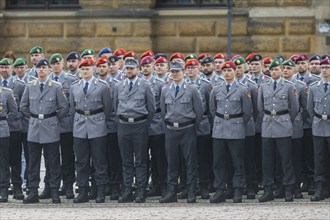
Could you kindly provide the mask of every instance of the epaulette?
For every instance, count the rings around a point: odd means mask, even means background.
[[[306,83],[300,80],[296,80],[297,83],[303,85],[308,85]]]
[[[238,82],[238,84],[243,86],[243,87],[247,88],[247,85],[241,82]]]
[[[121,81],[115,78],[113,78],[111,79],[117,83],[119,83]]]
[[[249,78],[247,78],[247,80],[248,82],[253,84],[256,85],[257,85],[257,83]]]
[[[29,80],[28,84],[36,84],[37,80],[35,79],[30,81]]]
[[[108,83],[107,82],[103,80],[98,78],[98,81],[108,86]]]
[[[79,80],[77,80],[73,82],[69,85],[73,85],[79,82]]]
[[[268,79],[261,81],[260,84],[268,83],[272,80],[271,79]]]
[[[311,72],[311,76],[313,76],[319,79],[322,77],[320,75],[312,74]]]
[[[202,77],[200,78],[202,82],[209,84],[211,84],[211,82],[206,79]]]
[[[319,82],[321,81],[315,81],[309,85],[310,87],[318,83]]]
[[[163,80],[156,77],[154,77],[156,81],[158,81],[162,83],[164,83],[164,81]]]
[[[49,82],[48,80],[48,86],[52,86],[52,84],[59,85],[61,86],[62,84],[61,83],[54,80],[50,80]]]
[[[16,81],[20,83],[21,84],[25,85],[25,82],[24,81],[17,78],[15,78],[14,81]]]
[[[2,87],[3,90],[13,93],[13,90],[9,88],[5,87]]]
[[[289,83],[289,84],[293,85],[293,82],[289,81],[285,79],[283,79],[283,82]]]
[[[66,76],[66,77],[74,79],[75,79],[77,78],[73,75],[67,73]]]

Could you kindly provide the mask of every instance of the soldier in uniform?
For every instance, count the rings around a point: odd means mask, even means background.
[[[93,49],[89,48],[86,49],[82,52],[80,56],[82,60],[89,59],[93,60],[95,64],[96,60],[95,55],[95,51]]]
[[[180,156],[180,152],[182,152],[187,170],[187,181],[188,193],[187,202],[192,203],[196,202],[195,188],[197,183],[197,155],[196,144],[197,140],[196,135],[196,128],[200,123],[203,117],[204,110],[202,100],[198,89],[194,86],[184,81],[184,67],[181,62],[173,61],[170,64],[170,70],[173,78],[173,82],[164,87],[163,86],[160,102],[161,111],[165,121],[166,126],[165,131],[165,151],[168,164],[167,175],[167,192],[165,197],[159,200],[160,203],[164,203],[177,202],[177,197],[176,193],[177,181],[179,170]]]
[[[43,58],[44,58],[43,48],[39,46],[36,46],[32,48],[29,53],[30,55],[30,59],[33,65],[33,67],[28,70],[27,74],[34,77],[37,77],[36,69],[36,65],[39,60]]]
[[[120,72],[123,72],[124,70],[124,62],[123,58],[126,52],[126,50],[122,48],[119,48],[115,50],[113,54],[113,55],[118,57],[118,66],[120,67],[118,67]]]
[[[151,160],[151,179],[152,183],[150,189],[145,196],[157,196],[161,195],[164,196],[166,191],[166,172],[167,170],[165,152],[165,141],[164,124],[164,120],[161,114],[160,103],[160,99],[162,88],[165,82],[163,81],[152,74],[154,71],[153,58],[150,56],[145,56],[140,63],[143,75],[142,79],[148,82],[152,89],[155,98],[156,110],[155,114],[150,124],[149,130],[148,147],[150,148]]]
[[[270,76],[270,73],[269,68],[270,64],[273,60],[273,58],[271,57],[267,57],[263,59],[262,66],[262,70],[263,74],[268,75],[266,76]]]
[[[96,185],[97,194],[96,197],[96,203],[105,203],[105,187],[109,181],[106,156],[106,138],[107,132],[106,121],[110,116],[112,109],[111,99],[108,84],[102,80],[98,79],[93,76],[93,72],[95,71],[95,62],[91,59],[81,60],[80,67],[84,78],[71,84],[70,91],[70,108],[72,113],[74,113],[73,135],[74,139],[74,151],[76,156],[76,160],[75,164],[76,168],[77,176],[76,184],[79,188],[79,195],[72,201],[75,203],[84,203],[89,201],[87,193],[88,181],[90,174],[90,158],[92,159],[95,170],[95,174],[94,174]]]
[[[210,109],[211,113],[214,117],[213,134],[213,169],[215,177],[214,187],[217,191],[210,200],[211,203],[216,203],[223,202],[226,200],[224,191],[226,182],[226,151],[229,151],[234,169],[233,182],[234,194],[233,203],[238,203],[242,202],[242,197],[241,190],[244,186],[245,182],[244,165],[244,150],[245,126],[252,116],[252,104],[250,98],[250,94],[247,87],[235,80],[235,63],[231,61],[223,63],[222,69],[225,80],[222,84],[215,86],[210,95]]]
[[[210,166],[208,158],[209,158],[209,151],[212,151],[211,125],[210,121],[211,117],[209,106],[210,94],[212,87],[211,83],[207,80],[202,78],[198,76],[199,70],[199,62],[195,59],[190,59],[185,65],[185,70],[186,68],[188,79],[187,77],[186,82],[196,86],[200,92],[203,104],[204,111],[202,120],[200,124],[196,128],[197,141],[196,148],[197,146],[198,170],[199,182],[201,198],[204,199],[209,199],[209,193],[208,189],[209,179],[209,168]],[[201,61],[205,63],[205,59],[208,60],[205,58]]]
[[[82,77],[82,75],[79,68],[78,67],[81,59],[79,53],[75,51],[71,51],[67,56],[66,61],[68,72],[70,74],[74,76],[78,79],[81,79]]]
[[[255,196],[258,185],[258,181],[256,172],[255,149],[255,119],[258,114],[258,107],[257,105],[258,93],[257,94],[258,89],[257,84],[248,77],[245,73],[246,62],[244,58],[240,57],[233,60],[236,66],[235,77],[237,81],[243,84],[247,87],[249,94],[250,94],[253,107],[253,114],[248,121],[245,127],[245,170],[247,193],[247,199],[255,199]]]
[[[60,192],[60,195],[66,195],[66,199],[74,199],[73,188],[73,184],[75,181],[75,168],[74,161],[75,157],[73,147],[73,132],[72,134],[73,126],[73,114],[69,112],[67,115],[59,120],[60,143],[61,155],[61,164],[63,185]],[[73,75],[64,72],[63,68],[64,66],[64,60],[61,54],[56,53],[51,56],[49,61],[53,72],[52,73],[49,78],[61,84],[69,106],[70,86],[77,78]]]
[[[159,79],[163,80],[164,83],[168,83],[169,82],[169,78],[167,74],[168,72],[168,63],[167,59],[163,57],[160,57],[156,59],[154,65],[155,67],[155,71],[157,75],[156,77]]]
[[[112,52],[111,48],[110,48],[107,47],[103,48],[99,51],[98,56],[99,58],[103,56],[106,56],[107,58],[111,56],[112,56]]]
[[[330,59],[328,58],[322,60],[320,64],[322,77],[320,81],[312,83],[310,86],[310,91],[308,96],[307,109],[313,120],[312,124],[314,151],[315,175],[315,193],[311,196],[310,201],[320,201],[325,199],[324,190],[327,179],[326,177],[327,173],[328,161],[330,153],[330,87]]]
[[[0,86],[0,203],[8,202],[8,189],[10,185],[10,178],[9,155],[9,149],[10,135],[9,126],[7,122],[7,117],[9,114],[14,115],[18,115],[17,105],[12,90],[1,85]]]
[[[50,79],[49,78],[50,69],[49,66],[49,62],[45,59],[40,59],[36,65],[38,77],[37,80],[30,81],[27,85],[22,97],[20,109],[24,116],[30,116],[28,137],[30,165],[29,168],[29,196],[22,201],[26,204],[39,202],[38,190],[40,179],[40,170],[41,152],[43,149],[45,157],[48,161],[49,179],[49,184],[51,188],[52,203],[60,203],[59,190],[61,180],[60,157],[59,146],[60,136],[58,127],[59,121],[67,115],[69,108],[61,84]]]
[[[227,59],[226,55],[222,54],[223,53],[219,53],[217,54],[213,57],[214,61],[214,72],[217,76],[221,77],[222,75],[222,64],[227,61],[225,60]]]
[[[118,200],[119,197],[120,187],[123,181],[122,172],[122,163],[118,144],[117,125],[117,119],[115,113],[112,111],[109,118],[106,120],[107,128],[107,154],[106,152],[108,165],[109,184],[106,188],[106,194],[110,192],[110,200]],[[114,56],[110,56],[109,58],[103,57],[99,58],[96,64],[99,74],[99,78],[104,81],[108,83],[112,102],[113,104],[113,91],[116,84],[121,82],[107,73],[110,68],[111,67],[108,65],[117,66],[118,57]]]
[[[295,179],[294,170],[292,162],[292,142],[291,138],[293,133],[293,127],[292,125],[297,115],[299,108],[296,89],[295,91],[293,83],[281,78],[282,72],[282,63],[276,59],[270,65],[271,79],[260,84],[258,98],[258,110],[265,113],[262,122],[262,163],[263,177],[264,193],[260,199],[259,197],[259,202],[266,202],[274,199],[272,186],[274,178],[274,161],[275,151],[277,150],[280,156],[283,174],[283,184],[285,187],[285,201],[289,202],[293,201],[293,187],[295,183]]]
[[[321,58],[322,60],[321,56],[316,54],[316,55],[311,56],[309,59],[309,64],[308,68],[310,72],[311,73],[316,75],[320,75],[321,71],[320,66]]]
[[[184,54],[183,54],[179,52],[176,52],[172,54],[169,60],[170,62],[175,61],[181,63],[184,67],[185,61],[185,59]]]
[[[9,126],[10,132],[9,162],[11,170],[11,182],[13,185],[13,199],[23,200],[24,196],[22,192],[21,164],[22,146],[21,142],[22,122],[23,117],[21,113],[13,115],[9,113],[7,121]],[[5,58],[0,61],[0,68],[2,77],[0,81],[0,84],[4,87],[10,88],[13,92],[18,107],[25,88],[25,82],[17,79],[12,76],[13,68],[13,62],[10,58]]]
[[[15,74],[14,78],[20,80],[24,81],[26,83],[35,79],[37,78],[32,76],[31,76],[27,74],[27,70],[28,68],[26,59],[24,58],[18,57],[13,64]]]
[[[124,183],[123,184],[123,190],[118,202],[122,203],[131,202],[134,200],[131,187],[133,183],[134,171],[135,166],[137,189],[135,193],[135,203],[142,203],[146,201],[144,196],[148,181],[147,168],[147,148],[148,134],[149,127],[155,113],[155,99],[150,84],[143,80],[137,77],[138,71],[138,64],[136,60],[131,58],[126,58],[125,60],[126,76],[127,78],[116,85],[114,92],[114,106],[115,112],[118,117],[118,140],[122,161]]]
[[[203,73],[206,79],[214,86],[218,84],[221,84],[224,80],[224,78],[219,76],[214,70],[214,60],[211,56],[207,56],[203,58],[201,62],[201,66],[202,66],[201,70]]]
[[[118,56],[113,55],[108,58],[109,62],[109,76],[117,81],[121,81],[125,78],[122,72],[120,71],[119,66],[120,61]]]
[[[283,63],[283,78],[293,83],[296,88],[297,92],[297,96],[299,105],[299,110],[298,114],[293,123],[292,147],[293,165],[296,179],[295,180],[295,184],[294,195],[297,200],[303,198],[300,186],[302,182],[302,158],[303,150],[302,152],[303,140],[303,111],[306,111],[307,101],[307,97],[309,90],[307,84],[302,81],[298,80],[294,77],[295,71],[295,63],[290,60],[285,60]],[[277,170],[281,170],[281,166],[278,162]],[[279,162],[278,158],[275,159]]]

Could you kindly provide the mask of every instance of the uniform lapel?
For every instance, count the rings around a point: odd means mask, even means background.
[[[234,82],[231,87],[227,95],[228,98],[231,94],[232,94],[237,90],[237,86],[236,83],[238,82]],[[225,88],[226,90],[226,87]]]
[[[52,83],[50,78],[47,82],[47,83],[44,84],[44,87],[42,92],[41,93],[40,88],[39,83],[37,87],[39,87],[38,89],[40,93],[40,99],[49,91],[49,87],[52,86]]]
[[[273,95],[275,95],[280,89],[281,91],[282,86],[283,88],[283,82],[284,84],[283,79],[280,79],[278,83],[277,84],[276,90],[274,92],[273,90]]]
[[[128,92],[128,94],[129,96],[133,94],[137,91],[138,87],[139,82],[140,84],[140,79],[138,78],[135,83],[134,83],[132,88],[131,91]],[[128,85],[128,90],[129,88],[129,83]]]
[[[97,85],[96,80],[96,78],[94,78],[91,83],[91,84],[88,89],[86,95],[87,96],[93,91],[96,89],[96,83]]]
[[[176,97],[175,96],[175,100],[179,99],[184,93],[184,91],[186,87],[186,83],[185,80],[181,86],[181,88],[180,88],[178,93]]]

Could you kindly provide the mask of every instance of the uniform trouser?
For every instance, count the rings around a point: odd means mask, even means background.
[[[60,154],[59,149],[59,142],[50,143],[44,144],[33,142],[28,142],[29,154],[30,161],[29,170],[29,188],[38,188],[40,180],[40,171],[41,153],[43,149],[44,154],[48,161],[49,184],[50,188],[59,188],[61,180]]]
[[[227,176],[226,167],[226,155],[226,151],[229,151],[232,163],[234,170],[232,181],[233,188],[240,188],[244,187],[245,183],[244,156],[244,139],[231,139],[233,140],[225,139],[219,139],[213,138],[213,170],[215,177],[214,188],[219,189],[225,189]]]
[[[9,156],[9,163],[11,170],[11,182],[14,186],[21,187],[22,184],[21,171],[22,157],[21,159],[22,153],[21,135],[21,131],[17,131],[19,132],[10,132],[10,137]]]
[[[94,174],[96,185],[106,185],[109,181],[107,166],[106,153],[106,136],[103,137],[91,138],[90,139],[84,138],[80,138],[74,137],[74,150],[76,157],[75,165],[77,174],[77,178],[76,185],[79,187],[89,187],[89,177],[91,172],[90,169],[90,159],[92,159],[95,170]]]
[[[303,179],[304,183],[306,181],[308,182],[313,181],[314,175],[314,159],[313,152],[314,154],[313,144],[313,140],[312,129],[304,129],[303,144],[303,168]]]
[[[8,188],[10,185],[10,177],[9,158],[9,146],[10,138],[8,137],[2,137],[4,138],[0,138],[0,188],[4,187]]]
[[[253,189],[258,186],[258,182],[256,168],[255,141],[255,136],[247,136],[244,141],[245,145],[245,169],[246,183],[248,188],[252,188]]]
[[[206,135],[200,136],[197,136],[197,149],[198,167],[198,171],[199,183],[202,184],[208,184],[209,182],[209,165],[210,161],[208,159],[209,155],[209,151],[212,151],[212,138],[210,134]]]
[[[327,175],[328,169],[327,167],[329,163],[330,153],[330,137],[325,137],[313,136],[314,147],[314,151],[315,171],[315,182],[321,181],[326,183],[327,179]]]
[[[27,189],[29,185],[28,182],[28,178],[29,162],[30,164],[29,159],[29,152],[28,148],[27,133],[25,132],[24,131],[21,135],[21,141],[23,145],[25,161],[25,169],[24,176],[23,178],[27,181],[26,183],[26,187]]]
[[[266,138],[262,137],[262,148],[263,156],[262,154],[263,161],[262,159],[263,177],[263,182],[264,186],[272,186],[274,178],[275,157],[276,149],[278,150],[283,174],[283,180],[282,182],[284,186],[295,184],[295,177],[293,165],[292,160],[292,142],[291,137],[277,138]]]
[[[196,136],[195,125],[190,127],[181,129],[182,130],[173,130],[166,128],[165,131],[165,147],[166,157],[168,165],[167,172],[167,184],[169,185],[176,186],[180,167],[180,156],[179,152],[181,151],[182,155],[184,156],[185,166],[187,169],[187,185],[191,187],[196,186],[197,180],[197,174],[198,170],[197,163],[197,154],[196,143],[197,141]]]
[[[165,134],[159,134],[161,135],[157,135],[149,136],[148,145],[150,149],[151,155],[151,172],[153,183],[153,184],[158,185],[166,184],[166,176],[167,166],[165,152]]]
[[[126,124],[118,123],[118,141],[122,162],[123,175],[124,187],[129,188],[133,183],[134,173],[136,176],[136,183],[138,188],[143,190],[146,188],[148,180],[147,169],[147,151],[148,133],[148,129],[147,122],[141,122],[143,123]],[[135,172],[133,171],[135,166]],[[135,160],[133,159],[135,155]]]
[[[255,136],[255,155],[256,167],[256,171],[258,183],[261,183],[263,178],[262,167],[262,148],[262,142],[261,133],[256,133]]]
[[[118,134],[116,133],[108,133],[107,136],[107,154],[108,170],[109,180],[110,184],[122,184],[123,182],[122,169],[122,162],[119,148],[118,143]]]
[[[65,133],[61,133],[60,136],[60,140],[61,158],[62,166],[61,164],[62,171],[62,175],[63,185],[72,185],[75,181],[75,163],[74,165],[75,157],[73,147],[73,136],[72,132],[69,132]]]

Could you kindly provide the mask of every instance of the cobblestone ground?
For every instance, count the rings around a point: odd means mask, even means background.
[[[73,204],[72,200],[68,200],[62,197],[62,203],[58,205],[53,205],[50,200],[41,200],[40,204],[23,205],[21,201],[17,201],[10,198],[9,203],[4,204],[0,204],[0,220],[11,219],[77,219],[81,220],[88,219],[232,219],[291,219],[315,219],[330,220],[330,199],[314,203],[309,202],[308,196],[304,195],[305,199],[295,201],[291,203],[286,203],[282,201],[285,199],[280,199],[264,204],[260,204],[255,200],[245,200],[240,204],[234,204],[229,199],[227,203],[217,204],[210,204],[208,200],[200,200],[195,204],[187,204],[185,200],[180,200],[179,203],[165,204],[158,204],[159,197],[148,198],[146,203],[142,204],[129,203],[127,204],[119,204],[115,201],[110,201],[108,197],[105,204],[96,204],[94,200],[85,204]]]

